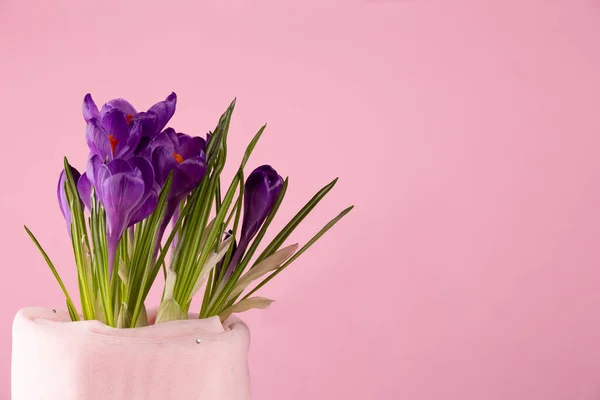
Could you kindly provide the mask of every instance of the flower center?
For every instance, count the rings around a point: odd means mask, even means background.
[[[118,141],[114,135],[110,134],[108,137],[110,142],[111,150],[114,157],[114,155],[115,149],[119,141]]]
[[[126,121],[128,125],[131,121],[133,117],[133,114],[127,114],[126,117]]]
[[[183,157],[179,154],[175,152],[173,152],[173,156],[177,163],[179,164],[183,162],[184,161]]]

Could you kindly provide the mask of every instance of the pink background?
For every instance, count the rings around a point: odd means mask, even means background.
[[[63,298],[47,267],[21,228],[26,222],[49,252],[72,291],[77,287],[69,242],[55,198],[56,181],[64,154],[81,169],[87,154],[80,105],[84,93],[91,91],[99,102],[122,95],[142,109],[176,90],[180,104],[172,125],[187,133],[200,134],[211,128],[234,95],[239,99],[232,127],[231,161],[236,164],[248,139],[265,120],[270,125],[250,164],[269,162],[290,179],[291,187],[279,221],[279,227],[323,184],[340,175],[340,183],[294,238],[302,243],[340,209],[352,202],[357,207],[342,223],[262,293],[278,300],[270,310],[245,314],[253,334],[251,361],[255,399],[376,399],[539,400],[600,398],[600,112],[600,4],[597,0],[493,1],[404,0],[336,1],[331,0],[253,1],[121,2],[0,1],[0,112],[2,119],[2,178],[0,249],[3,271],[0,283],[0,389],[8,397],[11,321],[16,310],[29,304],[63,308]]]

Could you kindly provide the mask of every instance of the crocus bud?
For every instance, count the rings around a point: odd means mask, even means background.
[[[241,235],[241,241],[247,240],[248,241],[255,235],[269,214],[279,194],[284,182],[283,178],[269,165],[263,165],[254,170],[248,178],[245,185],[244,198],[244,214]]]
[[[224,283],[231,276],[247,247],[260,228],[271,211],[282,187],[284,182],[283,178],[269,165],[264,165],[255,169],[246,180],[244,194],[244,213],[240,241],[236,250],[226,271]]]
[[[60,209],[66,222],[69,234],[71,231],[71,222],[72,218],[71,213],[67,199],[65,189],[65,183],[67,182],[67,178],[64,170],[60,173],[57,190],[57,195]],[[75,168],[71,166],[71,173],[75,182],[79,181],[80,174]]]

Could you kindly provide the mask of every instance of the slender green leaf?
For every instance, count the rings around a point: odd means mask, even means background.
[[[67,307],[70,317],[72,321],[80,321],[80,318],[78,313],[73,304],[67,299],[66,302]]]
[[[66,299],[67,307],[71,310],[75,310],[74,315],[78,318],[73,320],[79,320],[78,314],[70,296],[61,278],[49,257],[36,238],[30,230],[25,225],[24,228],[31,239],[42,255],[45,260],[58,283],[64,294]]]
[[[279,233],[263,251],[256,261],[258,263],[274,253],[284,242],[295,229],[314,208],[336,184],[339,178],[336,178],[314,195],[311,199],[292,219]]]
[[[267,126],[268,125],[264,124],[255,135],[247,147],[242,160],[239,170],[243,171],[243,170],[253,151],[258,142]]]
[[[65,187],[65,193],[71,214],[72,218],[71,227],[71,235],[76,264],[78,272],[78,283],[80,291],[81,304],[84,318],[88,320],[95,318],[95,308],[93,298],[93,294],[89,292],[90,282],[94,278],[87,273],[92,269],[89,265],[88,252],[90,248],[82,205],[78,192],[74,178],[71,171],[71,167],[66,157],[64,159],[64,169],[66,178]]]
[[[158,231],[165,215],[167,203],[167,198],[171,188],[173,174],[171,173],[167,179],[159,197],[157,206],[155,210],[143,223],[142,233],[139,236],[139,241],[133,253],[129,288],[130,290],[127,303],[129,310],[133,310],[130,323],[132,327],[136,325],[139,314],[145,300],[146,287],[151,286],[160,267],[153,269],[153,254],[155,254],[155,247],[161,244],[157,243],[158,235]]]
[[[286,261],[298,248],[298,244],[294,244],[279,250],[255,266],[242,276],[241,276],[233,290],[228,297],[228,301],[236,298],[240,294],[253,282],[264,275],[280,267],[282,263]]]
[[[308,242],[299,250],[284,264],[260,283],[251,291],[247,295],[243,297],[243,300],[248,298],[272,279],[293,262],[309,248],[341,219],[352,210],[354,206],[350,206],[344,210],[337,216],[328,223]]]
[[[225,286],[219,285],[220,292],[214,294],[215,298],[213,298],[209,306],[205,308],[208,312],[205,316],[210,316],[218,314],[227,301],[231,293],[236,285],[238,280],[253,256],[259,244],[275,216],[285,196],[289,182],[288,178],[286,178],[274,205],[253,242],[252,243],[241,261],[235,268],[234,272],[229,278]],[[220,279],[224,279],[222,275]]]

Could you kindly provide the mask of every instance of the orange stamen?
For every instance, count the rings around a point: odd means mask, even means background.
[[[128,125],[131,121],[133,117],[133,115],[131,114],[127,114],[126,117],[126,121]]]
[[[179,154],[175,152],[174,151],[173,156],[177,163],[182,163],[184,161],[183,157]]]
[[[114,155],[115,149],[119,141],[116,139],[114,135],[110,134],[108,137],[109,139],[112,152],[113,156]]]

